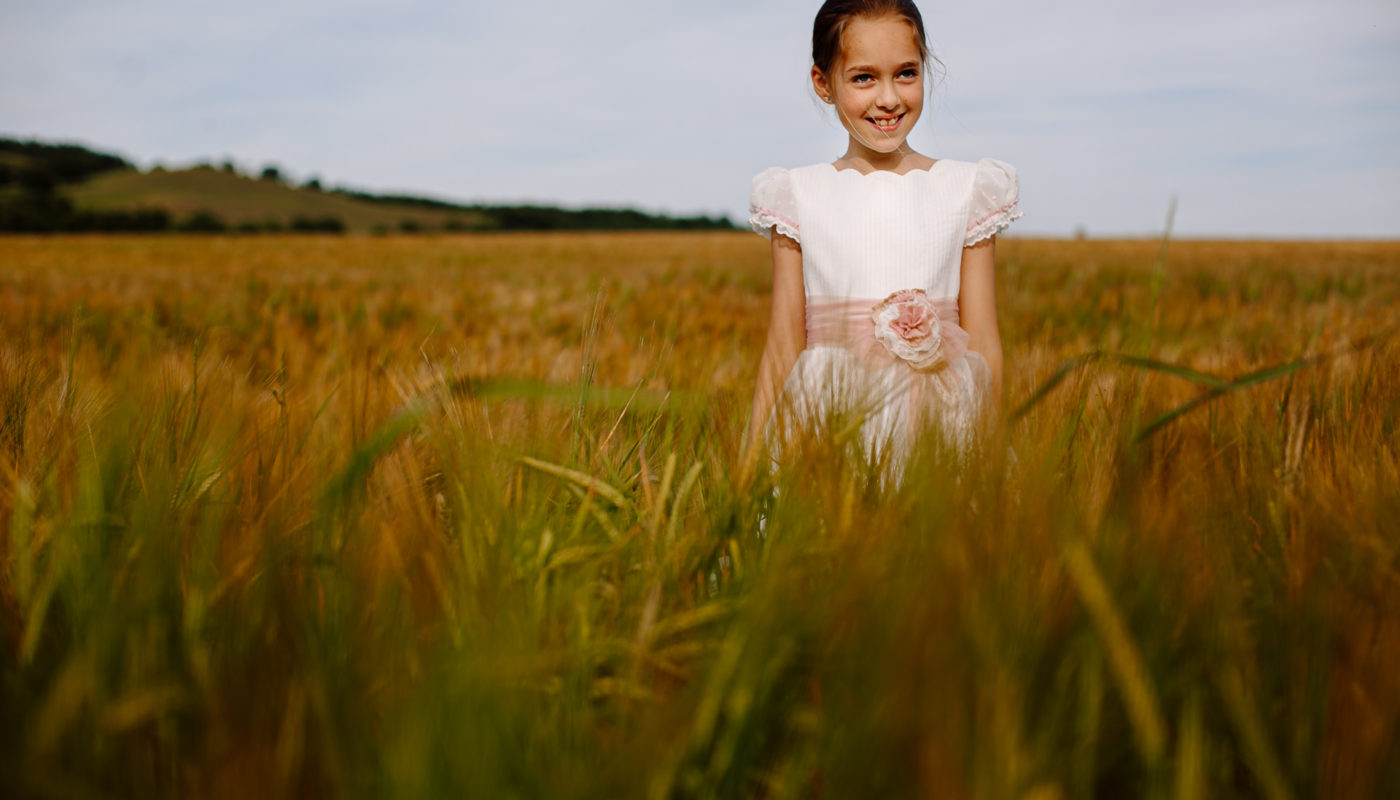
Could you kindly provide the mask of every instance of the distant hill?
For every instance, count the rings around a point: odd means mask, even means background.
[[[297,187],[287,183],[276,168],[267,168],[257,177],[241,174],[231,163],[218,167],[205,164],[186,169],[141,171],[121,157],[74,146],[0,139],[0,231],[154,231],[245,232],[284,231],[358,232],[727,229],[733,225],[726,217],[678,218],[626,209],[566,209],[538,206],[464,205],[405,195],[382,195],[341,188],[325,190],[315,180]]]
[[[255,178],[205,165],[183,170],[156,169],[146,172],[129,169],[106,172],[68,189],[68,195],[79,209],[103,212],[135,208],[163,208],[174,220],[190,220],[201,214],[208,214],[234,230],[337,229],[329,220],[338,221],[340,229],[352,231],[450,229],[479,229],[493,227],[486,216],[471,211],[428,208],[404,204],[378,204],[344,194],[289,186],[279,180]]]

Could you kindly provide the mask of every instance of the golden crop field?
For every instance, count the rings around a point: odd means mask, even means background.
[[[998,245],[1000,319],[1007,360],[1005,415],[976,458],[962,465],[931,448],[897,488],[823,440],[778,473],[744,485],[735,467],[767,316],[768,252],[761,238],[740,233],[391,237],[0,237],[0,792],[8,797],[787,798],[1381,797],[1400,791],[1400,244],[1001,240]]]

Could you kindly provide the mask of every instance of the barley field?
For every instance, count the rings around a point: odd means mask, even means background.
[[[897,488],[843,452],[839,434],[816,440],[780,472],[743,482],[736,467],[767,315],[767,243],[737,233],[400,237],[0,237],[0,793],[7,797],[784,798],[1395,797],[1400,783],[1400,244],[1004,240],[998,243],[1000,319],[1007,360],[1004,413],[975,458],[963,463],[931,445]]]

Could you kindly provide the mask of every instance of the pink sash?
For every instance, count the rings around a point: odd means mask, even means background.
[[[875,337],[875,326],[871,315],[873,307],[880,303],[880,299],[816,296],[809,298],[806,307],[806,343],[808,348],[819,346],[835,346],[847,348],[871,366],[886,366],[899,360]],[[930,299],[937,313],[942,341],[944,363],[938,371],[966,356],[970,335],[960,326],[956,297]]]

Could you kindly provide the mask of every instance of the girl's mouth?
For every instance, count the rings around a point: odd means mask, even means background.
[[[899,115],[890,117],[868,117],[867,120],[879,130],[884,133],[892,133],[897,129],[904,115],[904,113]]]

